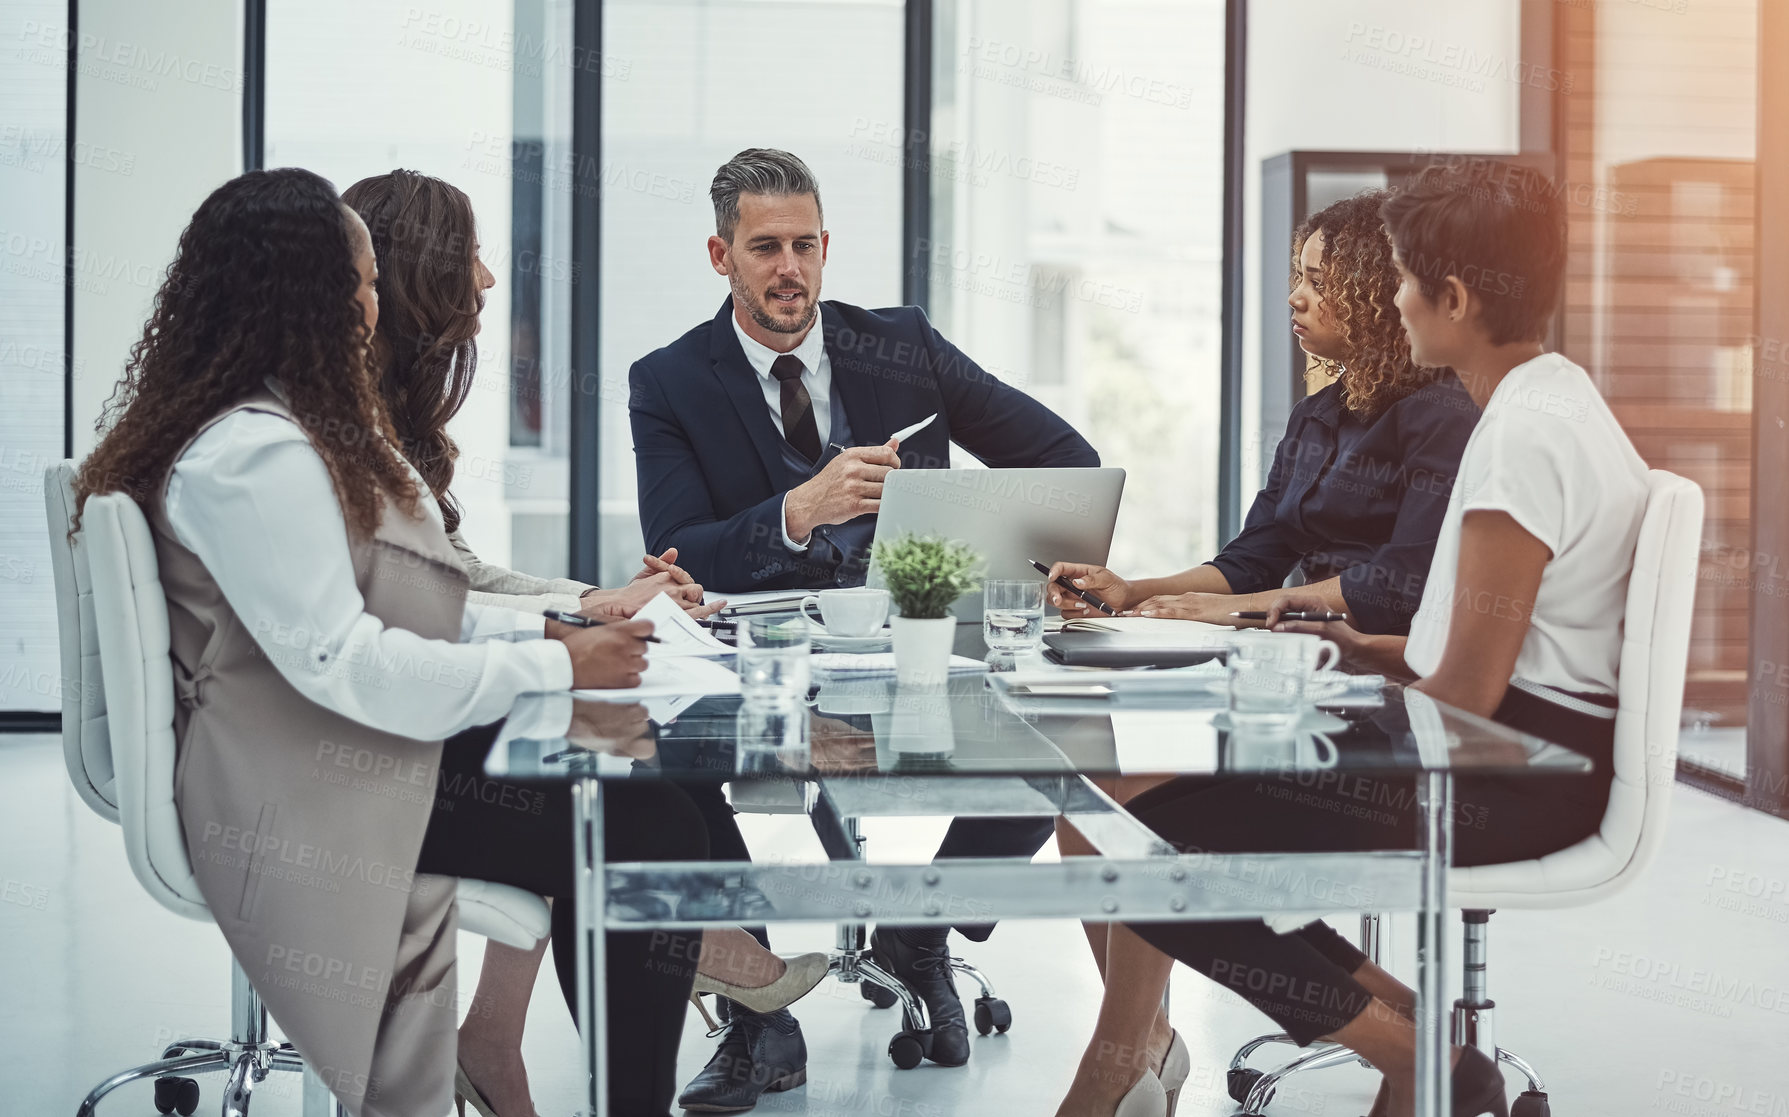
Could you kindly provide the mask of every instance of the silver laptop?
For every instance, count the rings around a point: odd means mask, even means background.
[[[905,534],[934,535],[967,543],[984,558],[987,578],[1042,580],[1044,576],[1029,564],[1032,557],[1046,565],[1061,561],[1103,564],[1107,561],[1126,473],[1121,468],[1041,468],[1033,469],[901,469],[885,476],[874,539],[888,541]],[[981,593],[961,597],[951,610],[960,621],[981,622]],[[881,574],[872,560],[867,585],[882,586]]]

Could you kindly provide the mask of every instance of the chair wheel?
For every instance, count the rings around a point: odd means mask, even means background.
[[[920,1064],[924,1055],[924,1045],[919,1035],[911,1030],[905,1030],[898,1033],[891,1039],[888,1049],[888,1055],[897,1068],[903,1070],[912,1069]]]
[[[1529,1090],[1519,1094],[1510,1109],[1511,1117],[1550,1117],[1550,1107],[1548,1097],[1545,1093]]]
[[[984,1036],[995,1030],[1004,1035],[1010,1028],[1012,1021],[1010,1008],[1002,999],[984,996],[975,1000],[974,1021],[978,1033]]]
[[[199,1083],[193,1079],[177,1077],[162,1077],[154,1082],[154,1106],[161,1115],[176,1112],[183,1117],[191,1117],[197,1108],[200,1098]]]
[[[871,1002],[875,1008],[882,1009],[890,1008],[900,1000],[894,992],[870,981],[865,980],[859,983],[861,996],[866,1000]]]
[[[1245,1103],[1256,1082],[1262,1077],[1263,1071],[1249,1067],[1229,1068],[1226,1078],[1226,1086],[1229,1096],[1239,1104]]]

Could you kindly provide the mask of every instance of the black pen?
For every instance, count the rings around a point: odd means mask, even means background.
[[[1109,616],[1118,616],[1117,611],[1091,594],[1075,586],[1065,577],[1059,577],[1055,580],[1056,584],[1074,594],[1086,603],[1094,607]],[[1038,570],[1047,576],[1051,568],[1034,559],[1027,560]]]
[[[1347,613],[1288,611],[1280,614],[1280,620],[1285,621],[1318,622],[1338,622],[1347,620]],[[1230,613],[1229,616],[1236,619],[1265,621],[1269,614],[1264,611],[1244,611]]]
[[[586,628],[591,627],[600,627],[613,622],[595,619],[555,609],[545,609],[542,615],[547,619],[556,621],[574,627]],[[646,635],[643,640],[652,643],[663,643],[656,635]]]

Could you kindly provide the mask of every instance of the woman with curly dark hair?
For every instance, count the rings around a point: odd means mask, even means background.
[[[1293,289],[1288,299],[1293,329],[1303,350],[1335,381],[1295,404],[1268,475],[1239,535],[1207,563],[1167,577],[1128,580],[1101,566],[1061,563],[1052,570],[1126,614],[1248,626],[1229,617],[1235,611],[1264,611],[1291,574],[1367,633],[1405,633],[1418,605],[1454,474],[1479,411],[1451,370],[1426,368],[1413,362],[1394,299],[1399,279],[1378,211],[1387,193],[1373,190],[1336,203],[1309,218],[1295,234]],[[1088,615],[1091,607],[1052,585],[1052,602],[1068,617]]]
[[[1089,614],[1091,608],[1053,584],[1061,575],[1126,614],[1250,627],[1260,622],[1231,619],[1234,612],[1268,610],[1295,573],[1304,584],[1303,599],[1345,614],[1361,632],[1406,634],[1419,605],[1458,465],[1480,411],[1453,372],[1415,363],[1395,301],[1400,278],[1379,212],[1388,192],[1372,191],[1335,203],[1309,218],[1295,234],[1293,289],[1288,299],[1294,331],[1304,351],[1336,380],[1295,405],[1266,481],[1237,537],[1209,562],[1168,577],[1130,581],[1101,566],[1059,563],[1050,572],[1052,602],[1069,617]],[[1060,1114],[1109,1114],[1125,1090],[1149,1088],[1159,1078],[1170,1111],[1189,1069],[1187,1050],[1160,1007],[1172,960],[1121,924],[1084,924],[1107,990],[1098,1024]],[[1062,855],[1093,855],[1098,851],[1064,819],[1057,824]],[[1161,780],[1119,780],[1108,789],[1126,803]]]
[[[462,874],[556,896],[553,935],[563,990],[574,1005],[572,815],[568,798],[515,787],[500,797],[459,793],[441,776],[465,757],[482,757],[518,694],[637,684],[651,624],[628,621],[545,636],[541,617],[474,604],[429,487],[404,458],[369,364],[379,312],[375,261],[366,227],[323,178],[301,169],[250,172],[220,186],[195,211],[102,423],[103,438],[78,475],[78,498],[122,489],[143,507],[154,537],[176,683],[177,806],[195,879],[237,961],[305,1059],[356,1117],[447,1113],[455,1095],[455,879]],[[616,1076],[611,1103],[618,1112],[668,1113],[691,970],[692,935],[654,950],[648,934],[611,935],[606,995],[630,1025],[610,1032],[610,1060],[635,1072]],[[647,860],[706,857],[703,819],[677,787],[641,783],[606,792],[605,837]],[[640,708],[604,706],[604,735],[632,736],[645,726]],[[528,732],[564,733],[570,701]]]

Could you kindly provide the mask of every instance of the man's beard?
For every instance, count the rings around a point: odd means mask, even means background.
[[[806,331],[813,323],[817,315],[817,302],[811,302],[805,315],[796,324],[772,315],[763,302],[751,297],[740,278],[736,276],[729,278],[735,302],[744,306],[755,323],[769,331],[787,334],[797,334]]]

